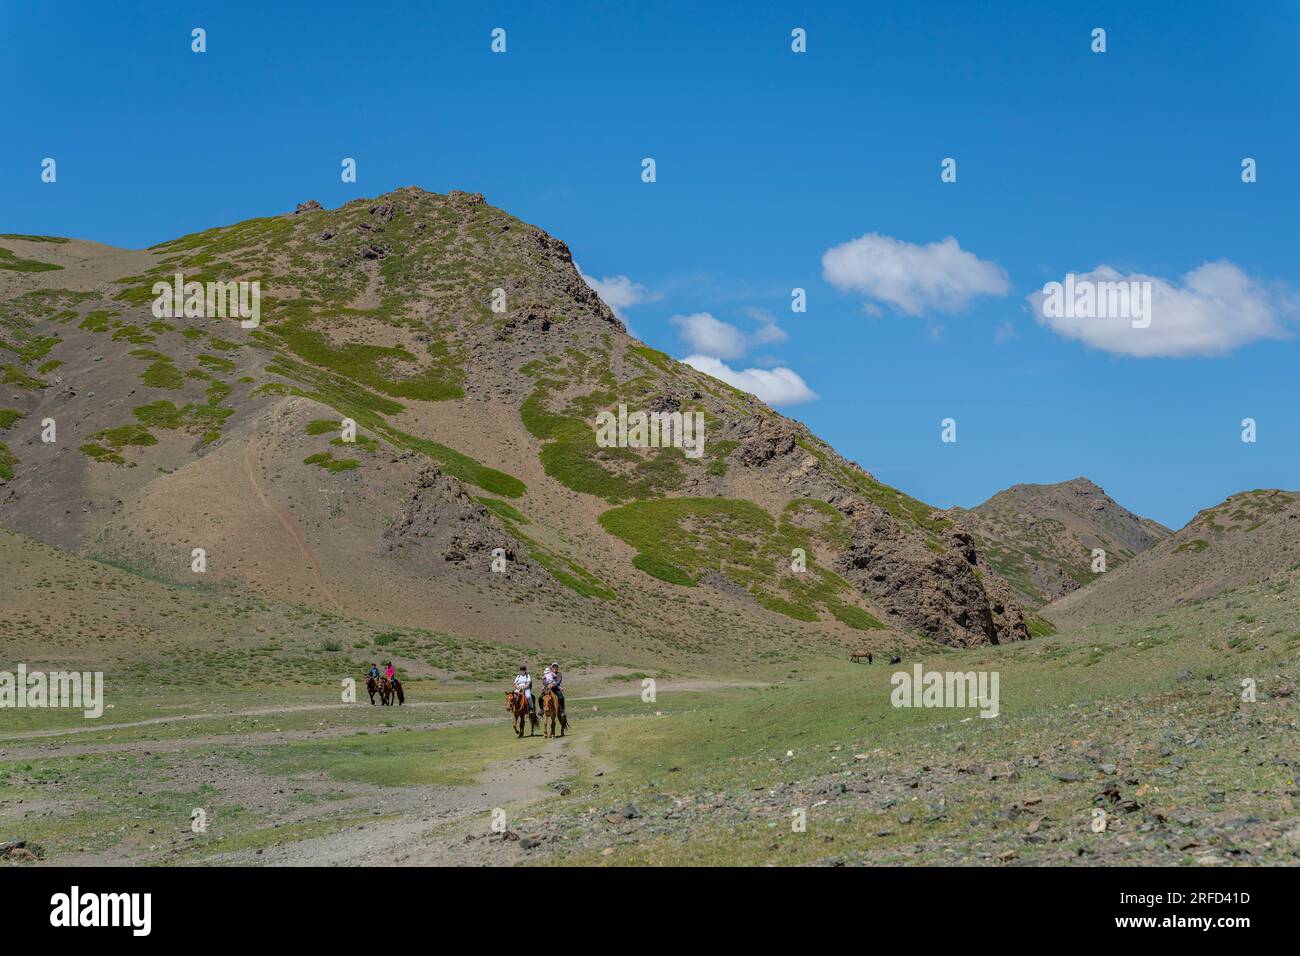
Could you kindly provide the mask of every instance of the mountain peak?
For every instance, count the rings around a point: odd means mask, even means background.
[[[1094,481],[1082,476],[1052,484],[1019,484],[1002,491],[959,517],[990,556],[991,563],[1012,585],[1029,606],[1040,606],[1093,581],[1099,573],[1094,570],[1098,550],[1105,552],[1106,569],[1116,567],[1170,534],[1169,530],[1120,506]]]
[[[1103,488],[1085,476],[1080,476],[1061,483],[1060,486],[1069,488],[1084,494],[1099,494],[1108,496]]]

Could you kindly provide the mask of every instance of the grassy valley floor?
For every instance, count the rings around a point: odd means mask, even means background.
[[[1300,695],[1300,587],[1294,575],[1143,620],[1071,630],[1027,643],[971,650],[937,650],[918,659],[927,671],[998,671],[1000,715],[986,720],[976,710],[893,708],[889,675],[917,664],[868,666],[814,656],[767,672],[666,677],[652,701],[642,698],[642,673],[594,664],[569,674],[571,733],[563,739],[516,738],[508,726],[499,681],[412,679],[402,709],[341,702],[338,681],[304,673],[294,683],[236,659],[164,684],[142,672],[110,683],[110,710],[97,722],[59,711],[0,711],[0,844],[20,839],[44,862],[165,864],[226,863],[708,864],[1295,864],[1300,861]],[[1243,678],[1256,682],[1256,701],[1242,700]],[[1097,810],[1105,810],[1105,830],[1094,831]]]

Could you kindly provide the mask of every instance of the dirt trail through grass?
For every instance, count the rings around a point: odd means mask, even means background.
[[[345,710],[358,707],[360,703],[345,703],[288,705],[233,711],[186,714],[109,724],[91,723],[81,726],[6,734],[0,734],[0,742],[48,738],[87,733],[97,733],[190,721],[272,716],[317,711]],[[755,682],[732,682],[693,680],[660,682],[658,692],[689,692],[741,688],[761,688],[768,685]],[[568,696],[569,702],[606,699],[639,695],[642,689],[638,686],[585,696]],[[461,701],[427,701],[406,703],[403,708],[428,708],[456,705]],[[463,720],[434,725],[435,727],[464,725],[468,722]],[[474,722],[490,722],[501,718],[478,718]],[[483,701],[466,701],[467,704],[481,704]]]
[[[511,830],[511,821],[523,807],[554,794],[548,785],[576,772],[575,757],[586,754],[589,737],[571,736],[547,741],[538,752],[494,764],[480,776],[477,784],[464,787],[413,787],[389,789],[376,812],[400,814],[397,819],[386,819],[279,846],[206,857],[205,864],[300,866],[426,865],[509,865],[522,859],[526,851],[519,843],[529,835],[512,833],[516,840],[493,831],[494,815],[506,832]]]

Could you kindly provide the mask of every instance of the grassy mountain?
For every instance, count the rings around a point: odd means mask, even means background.
[[[1086,588],[1063,597],[1045,609],[1054,621],[1078,623],[1115,621],[1141,614],[1157,614],[1181,606],[1195,607],[1232,590],[1249,587],[1285,590],[1300,565],[1300,493],[1268,489],[1238,493],[1217,506],[1200,511],[1185,527],[1114,571],[1110,571]]]
[[[564,243],[471,195],[405,189],[329,211],[309,202],[288,213],[213,229],[133,252],[81,241],[23,237],[0,238],[14,262],[41,263],[0,274],[0,525],[68,550],[167,582],[232,589],[348,616],[523,646],[546,642],[626,660],[779,660],[793,645],[834,651],[864,640],[893,647],[924,639],[962,646],[1027,638],[1026,615],[969,535],[948,517],[876,480],[793,420],[635,340],[580,276]],[[595,415],[623,404],[634,410],[703,414],[707,437],[701,458],[674,448],[602,448],[595,442]],[[155,283],[259,281],[261,326],[245,330],[237,319],[154,314]],[[344,418],[357,423],[356,441],[343,436]],[[53,419],[56,439],[42,442],[43,423]]]
[[[1107,570],[1112,570],[1173,533],[1155,521],[1135,515],[1115,502],[1104,490],[1084,477],[1054,484],[1020,484],[1004,490],[971,510],[953,509],[949,512],[958,523],[971,530],[992,567],[1012,585],[1018,598],[1028,606],[1037,608],[1090,583],[1098,574],[1093,569],[1093,549],[1104,549]]]

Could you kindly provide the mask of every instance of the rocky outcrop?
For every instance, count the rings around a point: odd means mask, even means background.
[[[394,218],[396,211],[395,202],[390,198],[370,206],[368,212],[382,223],[388,223]]]
[[[494,515],[468,495],[458,480],[444,473],[435,464],[425,464],[417,473],[407,500],[384,534],[389,552],[422,553],[455,565],[491,571],[494,550],[503,549],[508,573],[537,571],[519,541],[506,532]]]
[[[794,426],[788,420],[758,413],[747,417],[738,427],[736,434],[740,442],[736,458],[747,467],[761,468],[772,461],[790,454],[795,449],[798,435]]]
[[[870,600],[896,618],[905,629],[915,630],[943,644],[963,647],[1030,638],[1022,612],[1011,597],[1005,583],[978,568],[978,554],[969,535],[961,531],[945,534],[944,549],[937,551],[904,532],[881,508],[871,512],[861,508],[851,542],[836,560],[835,570],[861,590]]]

